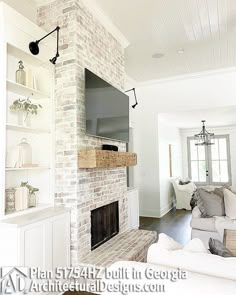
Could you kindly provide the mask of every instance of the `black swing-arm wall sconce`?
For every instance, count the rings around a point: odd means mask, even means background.
[[[51,59],[50,60],[51,63],[55,65],[58,57],[59,57],[59,32],[60,28],[58,25],[54,30],[47,34],[45,36],[38,40],[30,42],[29,44],[29,48],[30,52],[34,55],[38,55],[39,53],[39,43],[44,39],[50,35],[54,32],[57,31],[57,51],[55,57],[54,57]]]
[[[133,89],[130,89],[124,92],[126,93],[132,91],[134,92],[135,102],[135,104],[131,106],[133,107],[131,108],[135,108],[138,104],[136,94],[135,88],[131,88]]]

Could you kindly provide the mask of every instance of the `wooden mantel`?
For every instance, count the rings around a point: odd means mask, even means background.
[[[135,166],[137,163],[137,156],[135,153],[125,152],[118,152],[103,150],[80,150],[79,153],[79,168],[105,168],[118,167],[122,167]]]

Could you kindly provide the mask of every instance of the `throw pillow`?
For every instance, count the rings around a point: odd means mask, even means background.
[[[216,189],[212,192],[215,194],[223,198],[224,198],[224,191],[223,193],[224,187],[219,187],[221,188],[214,188]]]
[[[209,241],[209,249],[212,254],[224,257],[234,257],[233,253],[230,250],[226,248],[222,242],[218,240],[210,238]]]
[[[220,196],[213,193],[207,192],[204,189],[200,188],[197,191],[199,194],[205,210],[208,217],[219,216],[225,216],[225,209],[224,198],[220,197]]]
[[[227,189],[233,192],[234,193],[236,193],[233,189],[233,187],[231,187],[228,185],[223,185],[222,187],[214,188],[216,189],[212,192],[215,194],[219,195],[219,196],[224,198],[224,189]]]
[[[236,219],[236,194],[232,193],[230,190],[226,189],[224,189],[224,198],[225,206],[226,216],[231,219]]]
[[[180,180],[179,183],[179,185],[186,185],[190,183],[192,182],[190,180],[186,181],[184,181]]]
[[[190,201],[190,205],[192,208],[193,211],[194,207],[198,206],[199,209],[201,213],[201,217],[204,218],[208,217],[207,216],[207,212],[202,201],[199,193],[199,189],[197,189],[192,196],[192,197]]]
[[[168,250],[172,251],[175,250],[179,250],[183,248],[183,246],[167,235],[163,233],[161,233],[160,235],[159,233],[158,243],[157,243],[159,248]]]
[[[190,252],[201,253],[206,253],[208,254],[209,252],[207,248],[206,248],[201,240],[197,238],[195,238],[191,240],[188,244],[184,246],[183,250]]]

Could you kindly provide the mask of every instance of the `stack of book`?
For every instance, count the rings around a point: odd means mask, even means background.
[[[17,187],[15,193],[15,210],[18,211],[24,210],[28,208],[28,196],[29,192],[27,187]]]

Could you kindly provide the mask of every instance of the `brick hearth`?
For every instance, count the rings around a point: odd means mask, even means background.
[[[119,234],[98,248],[93,251],[82,259],[82,264],[89,265],[94,265],[100,267],[108,267],[113,263],[117,261],[131,261],[146,262],[147,251],[150,245],[157,240],[157,233],[153,231],[139,230],[131,230]]]

